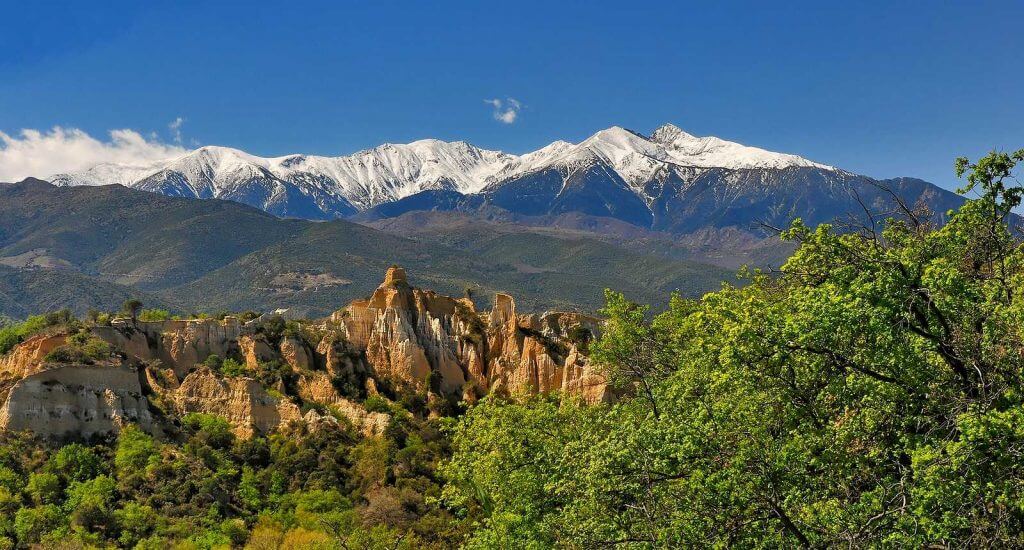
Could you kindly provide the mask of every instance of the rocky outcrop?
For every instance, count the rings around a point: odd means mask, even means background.
[[[279,347],[281,359],[294,370],[298,371],[311,370],[314,366],[314,362],[311,354],[305,342],[299,338],[285,336],[282,340]]]
[[[491,312],[478,312],[472,301],[412,287],[403,268],[390,267],[382,283],[367,300],[356,300],[327,319],[300,327],[301,338],[293,326],[262,318],[243,325],[237,318],[148,322],[117,319],[108,326],[90,327],[92,335],[108,342],[118,353],[103,365],[51,365],[44,360],[48,353],[67,342],[66,334],[39,335],[26,340],[0,359],[0,429],[28,429],[41,434],[87,436],[118,431],[126,422],[136,423],[155,433],[162,429],[150,410],[146,394],[159,401],[164,412],[179,416],[199,411],[225,417],[240,438],[270,432],[299,419],[317,425],[342,419],[368,435],[384,432],[391,420],[388,414],[367,411],[358,401],[379,391],[391,399],[410,392],[425,398],[432,415],[444,409],[444,402],[472,401],[488,393],[517,394],[553,392],[595,403],[612,399],[602,375],[588,363],[586,345],[599,329],[598,319],[577,313],[519,314],[511,295],[497,294]],[[239,359],[247,367],[245,372],[213,372],[209,355]],[[297,403],[312,404],[304,415]]]
[[[245,329],[237,318],[229,316],[223,320],[205,319],[157,321],[152,322],[138,321],[133,322],[129,319],[115,319],[109,327],[94,327],[93,333],[137,360],[148,362],[158,360],[166,367],[172,369],[179,378],[183,377],[193,368],[212,354],[224,357],[237,353]]]
[[[458,395],[466,383],[470,363],[480,361],[481,354],[477,348],[483,343],[465,337],[473,332],[470,325],[476,316],[470,300],[460,300],[411,287],[402,268],[393,267],[387,271],[384,282],[368,300],[354,302],[334,318],[344,325],[348,340],[357,348],[363,350],[373,377],[398,387],[406,387],[417,391],[429,389],[445,395]]]
[[[217,376],[207,368],[200,368],[188,374],[171,395],[177,413],[184,415],[190,413],[206,413],[223,417],[231,424],[236,435],[245,439],[257,433],[270,433],[289,422],[300,420],[301,413],[298,407],[286,399],[270,395],[257,381],[247,378]]]
[[[131,367],[106,365],[63,365],[43,367],[19,380],[6,390],[0,410],[0,430],[22,431],[27,430],[44,437],[73,437],[87,438],[100,434],[116,433],[126,424],[136,424],[151,432],[159,432],[141,388],[137,371]]]
[[[512,296],[497,294],[495,306],[489,317],[488,340],[488,362],[487,366],[489,390],[493,392],[519,394],[561,392],[565,395],[578,396],[589,402],[608,401],[610,397],[604,378],[589,365],[586,356],[579,347],[585,341],[575,341],[572,332],[593,336],[598,331],[598,319],[576,313],[546,313],[542,315],[517,315]]]
[[[238,338],[237,345],[244,360],[246,367],[251,371],[255,371],[259,369],[259,364],[276,359],[278,355],[272,348],[269,343],[262,339],[253,335],[247,334]]]
[[[351,400],[341,396],[334,387],[330,379],[325,373],[315,372],[302,377],[298,383],[299,396],[304,400],[324,405],[350,422],[365,435],[375,435],[383,433],[390,422],[390,416],[383,413],[367,411],[363,406]]]
[[[65,334],[50,335],[46,334],[40,334],[32,337],[18,345],[6,355],[0,357],[0,380],[15,380],[20,379],[44,368],[44,359],[50,352],[66,343],[67,338]]]
[[[471,399],[489,391],[511,394],[561,391],[568,395],[577,395],[590,402],[605,401],[610,398],[602,377],[588,365],[586,355],[572,337],[575,333],[594,335],[598,329],[598,319],[576,313],[546,313],[542,315],[518,315],[511,295],[497,294],[492,312],[479,314],[470,300],[453,298],[410,287],[404,269],[392,267],[369,300],[357,301],[332,315],[332,320],[344,326],[348,341],[363,351],[374,379],[418,391],[429,389],[443,396]]]

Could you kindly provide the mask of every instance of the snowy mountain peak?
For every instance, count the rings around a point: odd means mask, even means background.
[[[634,194],[643,195],[643,187],[658,174],[669,174],[679,170],[731,169],[778,169],[796,166],[835,170],[794,155],[776,153],[716,138],[694,136],[673,125],[665,123],[648,136],[617,126],[601,130],[577,144],[559,140],[535,151],[518,156],[477,147],[467,142],[423,139],[406,144],[387,143],[346,156],[332,157],[296,154],[268,158],[255,156],[240,150],[221,146],[204,146],[183,155],[142,165],[102,164],[71,174],[60,174],[49,177],[56,185],[97,185],[113,183],[170,194],[238,200],[274,212],[292,213],[287,201],[305,200],[303,208],[322,211],[324,216],[331,217],[392,202],[426,190],[450,190],[465,194],[479,193],[533,173],[555,169],[567,175],[578,168],[601,164],[618,174]]]
[[[695,139],[696,137],[684,131],[678,127],[670,123],[666,123],[659,127],[651,134],[650,139],[653,141],[664,144],[671,143],[681,139]]]

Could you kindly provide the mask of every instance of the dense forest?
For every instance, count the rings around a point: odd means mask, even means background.
[[[367,402],[393,416],[384,435],[367,438],[348,428],[310,430],[299,424],[265,437],[238,440],[218,416],[188,415],[179,438],[160,441],[130,427],[112,439],[54,444],[23,434],[4,434],[0,440],[0,547],[255,548],[468,548],[889,547],[1024,547],[1024,254],[1014,212],[1024,197],[1013,172],[1024,150],[955,164],[970,200],[942,224],[912,203],[841,226],[793,224],[781,234],[799,247],[778,273],[746,272],[744,285],[729,285],[696,301],[675,296],[664,311],[655,312],[612,291],[606,292],[605,328],[588,351],[623,396],[612,404],[586,405],[555,396],[488,397],[449,416],[429,415],[418,403]],[[19,324],[0,335],[13,343],[33,329]]]

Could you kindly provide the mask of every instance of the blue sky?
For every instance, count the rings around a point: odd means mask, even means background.
[[[291,153],[346,154],[387,141],[404,142],[420,138],[463,139],[484,147],[524,153],[558,139],[577,141],[602,128],[617,124],[646,133],[667,121],[697,135],[711,135],[802,156],[874,176],[914,175],[952,188],[952,158],[1024,146],[1023,1],[996,2],[511,2],[488,5],[464,2],[298,2],[276,5],[256,3],[143,2],[9,3],[0,22],[0,131],[16,138],[21,129],[77,128],[101,140],[113,129],[132,129],[173,145],[176,136],[169,124],[180,117],[182,145],[218,143],[266,156]],[[497,120],[487,98],[522,102],[512,123]]]

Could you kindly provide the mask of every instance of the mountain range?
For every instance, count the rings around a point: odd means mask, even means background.
[[[209,146],[143,166],[100,164],[83,171],[0,185],[0,315],[17,318],[59,307],[112,309],[127,297],[140,297],[148,304],[181,312],[289,309],[295,315],[314,316],[374,290],[379,272],[397,262],[416,274],[418,284],[452,294],[475,289],[481,297],[500,291],[516,294],[526,308],[594,311],[602,305],[604,288],[613,288],[640,302],[662,303],[672,291],[695,297],[731,279],[739,265],[779,266],[793,249],[764,228],[786,226],[797,216],[812,225],[839,220],[879,219],[901,207],[927,209],[939,219],[965,199],[913,177],[877,180],[793,155],[776,153],[711,137],[696,137],[668,124],[647,135],[612,126],[576,144],[560,141],[521,156],[481,149],[467,143],[424,140],[402,145],[387,144],[342,158],[294,155],[264,159],[235,149]]]
[[[777,153],[712,137],[696,137],[668,123],[647,136],[616,126],[600,131],[576,145],[562,140],[522,156],[482,149],[462,141],[451,142],[429,139],[406,144],[386,144],[348,156],[332,157],[298,155],[264,158],[226,147],[205,146],[178,157],[143,165],[101,164],[80,172],[53,175],[47,179],[57,186],[117,184],[171,196],[226,199],[247,204],[278,216],[318,220],[345,218],[373,220],[421,210],[499,211],[521,217],[548,217],[571,213],[623,221],[636,227],[682,235],[706,228],[740,227],[746,229],[759,222],[782,227],[797,216],[814,225],[853,211],[859,202],[880,212],[892,208],[894,196],[911,205],[924,204],[940,214],[962,202],[959,196],[912,177],[878,181],[794,155]]]

